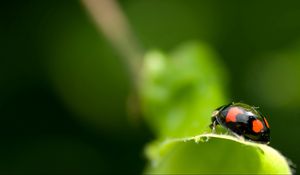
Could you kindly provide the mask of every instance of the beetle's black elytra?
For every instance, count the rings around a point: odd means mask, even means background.
[[[249,140],[262,143],[266,143],[266,144],[270,142],[270,128],[268,123],[266,119],[256,108],[246,104],[242,103],[230,103],[230,104],[222,106],[215,110],[212,115],[212,123],[210,126],[214,132],[216,125],[220,124],[222,127],[226,128],[235,134],[242,136],[246,139]]]

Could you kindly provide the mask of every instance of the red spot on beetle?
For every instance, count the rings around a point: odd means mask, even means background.
[[[260,132],[263,128],[263,125],[261,121],[257,119],[255,120],[253,120],[252,125],[252,130],[256,133]]]
[[[226,119],[226,123],[231,122],[236,122],[236,116],[239,114],[243,114],[243,111],[237,107],[234,107],[230,108],[227,114]]]
[[[268,129],[269,128],[270,128],[269,124],[266,119],[265,117],[263,118],[265,123]]]

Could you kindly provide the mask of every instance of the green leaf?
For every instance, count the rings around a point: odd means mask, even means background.
[[[169,54],[165,54],[160,51],[153,51],[146,54],[141,76],[142,76],[140,89],[143,112],[148,123],[159,137],[183,137],[196,135],[207,131],[210,120],[211,112],[217,107],[225,103],[225,97],[224,88],[226,85],[226,72],[223,68],[224,66],[218,61],[218,57],[210,47],[202,43],[190,42],[179,47]]]
[[[151,162],[144,173],[149,174],[158,173],[160,174],[181,173],[188,174],[186,173],[207,174],[216,173],[239,174],[243,173],[252,174],[291,174],[291,170],[285,158],[278,151],[267,145],[246,141],[242,139],[227,135],[207,134],[204,134],[193,137],[174,139],[169,139],[163,142],[158,141],[151,144],[146,148],[146,153]]]
[[[210,47],[202,43],[190,42],[179,47],[169,54],[162,53],[161,51],[154,51],[150,52],[146,55],[144,65],[141,76],[140,94],[143,113],[147,122],[151,127],[157,136],[158,140],[150,144],[146,149],[146,154],[150,162],[145,172],[148,174],[157,173],[161,174],[178,173],[184,174],[191,173],[203,174],[214,173],[226,173],[230,174],[235,173],[239,174],[241,173],[254,174],[258,173],[271,174],[277,173],[282,174],[290,174],[291,170],[286,159],[277,151],[266,145],[245,141],[241,139],[227,135],[213,134],[202,134],[210,132],[209,125],[211,122],[211,114],[214,109],[224,104],[228,103],[226,96],[226,84],[227,80],[226,72],[223,67],[222,63],[218,61],[218,57]],[[217,133],[224,131],[224,128],[217,127]]]

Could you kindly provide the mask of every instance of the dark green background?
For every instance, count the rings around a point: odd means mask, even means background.
[[[75,173],[80,174],[108,172],[115,173],[141,173],[146,162],[143,156],[143,146],[154,138],[143,122],[130,120],[126,108],[127,96],[129,92],[129,79],[119,57],[102,34],[97,30],[79,1],[27,1],[10,1],[2,2],[0,36],[1,40],[0,75],[0,173],[20,174],[24,173],[49,174]],[[186,41],[199,40],[208,43],[216,50],[229,72],[230,81],[228,91],[232,101],[241,101],[260,107],[268,116],[271,127],[271,145],[279,150],[296,164],[300,164],[299,138],[300,106],[300,2],[294,1],[222,1],[186,1],[180,0],[148,1],[123,0],[120,4],[128,18],[136,35],[145,49],[158,48],[167,51]]]

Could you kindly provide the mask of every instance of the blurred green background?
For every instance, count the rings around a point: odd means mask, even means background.
[[[144,145],[153,139],[153,135],[142,121],[131,121],[126,106],[130,85],[129,78],[120,57],[101,33],[99,33],[80,1],[28,1],[7,1],[2,3],[0,35],[1,40],[0,76],[0,174],[24,174],[56,174],[68,173],[84,174],[109,172],[114,173],[131,173],[138,174],[142,172],[146,163],[143,153]],[[229,72],[228,93],[232,101],[240,101],[260,107],[268,116],[271,127],[271,146],[279,150],[296,164],[300,165],[300,140],[299,135],[300,111],[300,2],[294,1],[275,2],[271,1],[198,1],[166,0],[162,1],[132,0],[121,0],[120,4],[128,18],[135,34],[145,49],[157,48],[168,51],[182,43],[191,40],[199,40],[208,44],[216,50]]]

